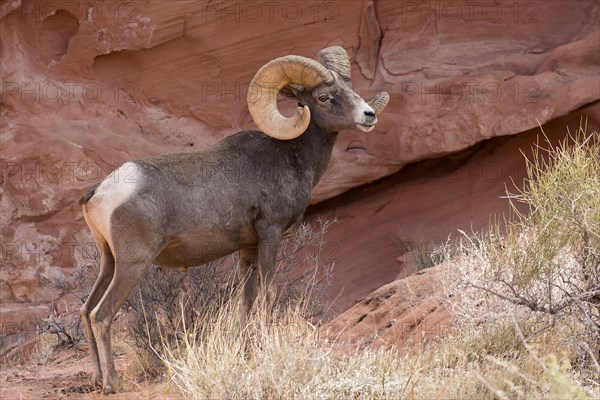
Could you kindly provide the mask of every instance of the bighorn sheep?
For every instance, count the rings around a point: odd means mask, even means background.
[[[248,277],[244,285],[244,311],[249,313],[260,285],[266,288],[273,277],[277,251],[281,240],[297,228],[310,201],[312,190],[325,170],[339,131],[346,129],[372,130],[377,122],[376,116],[387,104],[389,97],[384,91],[367,103],[353,91],[350,79],[350,60],[342,47],[330,47],[319,51],[315,60],[299,56],[286,56],[270,61],[257,72],[249,87],[248,105],[251,116],[261,131],[244,131],[228,137],[209,150],[201,152],[162,155],[125,163],[82,196],[83,214],[100,252],[100,272],[81,313],[94,367],[93,382],[107,393],[116,392],[118,380],[111,352],[110,328],[115,315],[153,262],[165,268],[179,269],[203,264],[239,250],[239,265],[243,274]],[[277,110],[277,96],[281,91],[303,105],[293,117],[286,118]]]

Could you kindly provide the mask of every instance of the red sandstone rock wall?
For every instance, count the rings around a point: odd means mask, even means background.
[[[40,279],[88,262],[80,242],[89,240],[77,202],[81,190],[126,160],[166,152],[202,149],[239,130],[253,127],[245,102],[245,88],[256,70],[269,59],[287,54],[311,56],[327,45],[343,45],[351,55],[355,88],[366,98],[381,90],[388,90],[392,100],[374,133],[347,132],[341,135],[333,154],[330,169],[314,192],[314,203],[394,173],[408,163],[460,151],[486,139],[525,131],[600,99],[598,0],[472,3],[432,1],[364,0],[247,2],[235,1],[109,1],[103,2],[2,0],[0,4],[1,64],[1,213],[2,253],[0,277],[0,314],[22,311],[24,305],[45,304],[60,297],[60,291],[40,285]],[[370,226],[360,211],[349,206],[343,213],[364,222],[359,232],[369,239]],[[376,263],[364,267],[386,278],[369,283],[373,289],[393,275]],[[404,229],[419,230],[418,213],[429,214],[431,210],[416,208],[413,220],[400,221]],[[380,248],[379,258],[395,257],[395,253]],[[460,218],[465,224],[473,216],[468,213]],[[441,221],[449,230],[454,224]]]

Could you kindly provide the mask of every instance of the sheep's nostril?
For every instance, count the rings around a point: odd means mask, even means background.
[[[364,115],[368,117],[374,118],[375,117],[375,113],[372,111],[364,111]]]

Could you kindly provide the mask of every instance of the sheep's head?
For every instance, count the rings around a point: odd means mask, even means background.
[[[358,129],[371,132],[377,121],[377,115],[383,111],[389,99],[389,95],[384,92],[378,94],[374,99],[367,103],[352,89],[350,73],[350,62],[346,52],[342,47],[335,46],[321,50],[317,55],[316,60],[299,56],[288,56],[275,59],[263,66],[256,74],[250,85],[248,95],[248,104],[249,110],[256,124],[263,132],[272,137],[285,140],[296,138],[306,130],[310,122],[311,114],[318,126],[325,131],[332,132],[348,129]],[[283,91],[286,95],[294,97],[303,105],[294,116],[288,118],[282,115],[277,108],[277,95]]]

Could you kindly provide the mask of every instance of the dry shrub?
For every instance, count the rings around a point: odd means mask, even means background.
[[[226,276],[227,272],[224,261],[210,263],[199,268],[192,268],[185,272],[166,270],[153,266],[146,274],[140,284],[136,287],[124,306],[127,311],[128,326],[128,332],[132,340],[135,351],[150,367],[155,368],[159,366],[159,361],[153,349],[160,348],[163,341],[172,342],[177,340],[178,334],[183,328],[184,324],[190,324],[198,318],[198,314],[204,310],[212,310],[226,298],[228,292]]]
[[[455,341],[454,363],[475,362],[479,368],[487,367],[476,374],[477,378],[496,398],[563,398],[568,394],[580,398],[599,393],[600,367],[600,192],[600,146],[597,133],[587,134],[583,128],[557,146],[535,147],[532,160],[528,161],[525,188],[508,196],[513,213],[508,219],[496,224],[486,234],[466,235],[453,250],[455,264],[454,279],[458,284],[449,288],[453,298],[452,306],[459,328]],[[529,208],[527,213],[519,212],[518,202]]]
[[[26,345],[24,348],[18,347],[7,354],[0,362],[4,368],[28,361],[36,365],[42,365],[47,363],[54,352],[57,348],[65,347],[69,348],[86,346],[84,334],[79,311],[79,306],[85,302],[98,271],[98,253],[92,251],[86,259],[90,264],[76,266],[74,271],[68,274],[58,272],[49,276],[43,276],[39,279],[43,285],[60,290],[65,297],[68,295],[77,299],[75,303],[67,299],[51,307],[51,312],[45,316],[35,315],[35,344],[31,353]],[[26,338],[31,330],[24,321],[15,334],[21,334]],[[74,236],[74,243],[84,248],[78,238]],[[2,342],[3,333],[0,324],[0,342]],[[88,245],[86,250],[90,250]]]
[[[139,358],[138,362],[145,371],[160,370],[160,358],[163,345],[176,345],[181,339],[184,328],[195,326],[198,334],[207,328],[202,325],[210,323],[207,316],[217,314],[221,308],[230,303],[233,294],[240,289],[243,277],[238,276],[237,263],[238,253],[199,267],[188,268],[186,272],[179,272],[152,267],[124,305],[128,313],[128,330]],[[277,260],[277,272],[274,283],[277,288],[276,308],[298,303],[307,288],[311,287],[310,307],[305,307],[305,317],[322,316],[325,309],[321,301],[326,288],[330,283],[333,265],[320,263],[326,244],[322,238],[332,222],[319,220],[316,229],[307,224],[302,224],[295,235],[282,243]],[[241,330],[238,317],[229,316],[233,318],[232,329],[238,335]]]
[[[37,334],[56,335],[58,345],[69,347],[81,344],[86,341],[79,311],[79,307],[84,304],[99,271],[99,253],[73,234],[73,243],[82,254],[84,263],[76,266],[70,274],[59,272],[47,277],[40,278],[43,285],[60,290],[64,296],[68,295],[77,299],[75,304],[65,301],[62,307],[52,307],[52,311],[48,316],[40,318],[36,315]]]

